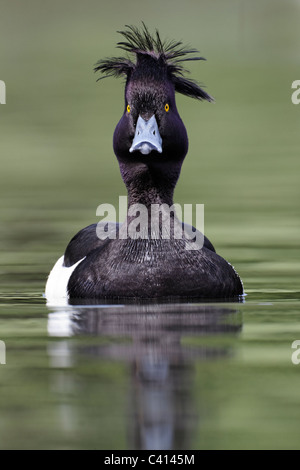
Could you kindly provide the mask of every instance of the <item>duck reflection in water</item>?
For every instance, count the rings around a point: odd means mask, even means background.
[[[201,341],[201,337],[228,334],[238,334],[242,328],[241,314],[236,304],[155,304],[135,304],[67,307],[63,309],[51,309],[48,319],[48,336],[63,337],[60,341],[50,342],[49,356],[57,362],[62,348],[67,348],[68,362],[74,366],[79,355],[90,356],[128,363],[130,372],[130,396],[128,402],[128,410],[124,411],[127,417],[129,442],[127,448],[149,450],[190,449],[192,445],[192,438],[198,425],[199,419],[197,415],[193,389],[197,362],[217,359],[230,356],[232,352],[231,346],[222,346],[208,345]],[[89,342],[80,346],[80,342],[75,345],[64,337],[78,335],[89,336]],[[114,338],[114,341],[99,345],[99,336],[106,338]],[[192,339],[193,347],[187,344],[186,338]]]

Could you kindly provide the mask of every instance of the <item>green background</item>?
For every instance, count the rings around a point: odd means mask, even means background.
[[[112,147],[112,134],[123,110],[123,84],[121,80],[107,79],[97,83],[92,69],[97,59],[118,54],[115,44],[121,37],[115,32],[128,24],[140,25],[144,20],[151,30],[158,28],[163,38],[178,39],[200,50],[208,62],[190,63],[191,77],[203,83],[216,100],[215,104],[203,103],[181,96],[177,98],[178,107],[189,134],[190,147],[176,191],[176,201],[180,203],[205,203],[206,233],[226,257],[238,256],[249,242],[255,240],[268,246],[296,243],[299,231],[299,108],[291,102],[291,83],[299,77],[299,3],[294,1],[228,1],[172,2],[62,1],[1,1],[0,36],[0,78],[5,81],[7,89],[7,104],[1,106],[0,177],[2,229],[4,233],[5,252],[13,242],[13,251],[25,243],[27,250],[54,250],[53,256],[49,256],[49,267],[56,256],[57,246],[62,253],[68,239],[81,227],[96,221],[96,207],[103,202],[117,204],[119,195],[126,195]],[[227,253],[228,246],[239,248],[237,253]]]

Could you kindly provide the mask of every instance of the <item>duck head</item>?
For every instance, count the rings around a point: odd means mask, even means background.
[[[187,133],[176,107],[174,86],[167,74],[167,69],[162,61],[149,54],[138,55],[136,66],[127,82],[125,89],[125,107],[124,112],[115,130],[113,141],[115,154],[120,161],[144,162],[151,166],[160,162],[182,162],[188,150],[188,142]]]
[[[183,47],[181,42],[162,42],[158,30],[153,37],[144,24],[142,31],[132,26],[127,26],[127,31],[119,31],[126,40],[118,43],[118,47],[135,56],[135,61],[122,57],[101,60],[96,64],[95,71],[99,71],[106,76],[126,76],[124,112],[114,132],[113,143],[114,150],[119,162],[125,184],[129,174],[134,173],[134,168],[151,170],[155,169],[162,173],[165,181],[172,179],[174,187],[179,176],[182,163],[188,150],[188,139],[186,130],[176,107],[175,91],[200,100],[214,101],[212,97],[207,93],[195,82],[184,77],[185,70],[181,64],[187,60],[205,60],[201,57],[189,56],[197,51]]]

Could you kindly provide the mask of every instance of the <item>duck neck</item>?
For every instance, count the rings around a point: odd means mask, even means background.
[[[128,208],[134,204],[143,204],[148,210],[152,204],[166,204],[169,206],[173,206],[173,197],[174,191],[180,172],[180,168],[175,169],[173,170],[169,168],[167,172],[162,168],[155,168],[142,163],[138,164],[133,164],[124,166],[120,165],[121,173],[128,192]]]
[[[157,247],[157,244],[179,238],[178,233],[182,231],[182,225],[176,215],[173,204],[173,194],[180,172],[181,165],[160,164],[155,168],[152,161],[150,166],[143,163],[131,163],[124,165],[120,164],[121,173],[127,188],[128,194],[128,208],[126,222],[120,229],[119,238],[129,240],[129,243],[135,246],[134,251],[144,251],[148,247],[146,251],[152,246]],[[170,245],[174,246],[174,242]]]

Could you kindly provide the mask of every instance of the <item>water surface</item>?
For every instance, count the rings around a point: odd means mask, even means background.
[[[299,293],[295,291],[260,291],[248,294],[245,303],[175,304],[78,306],[48,308],[38,292],[1,295],[0,335],[6,342],[6,365],[1,365],[0,448],[115,449],[298,448],[299,404],[299,366],[291,363],[291,342],[300,337],[299,314]]]

